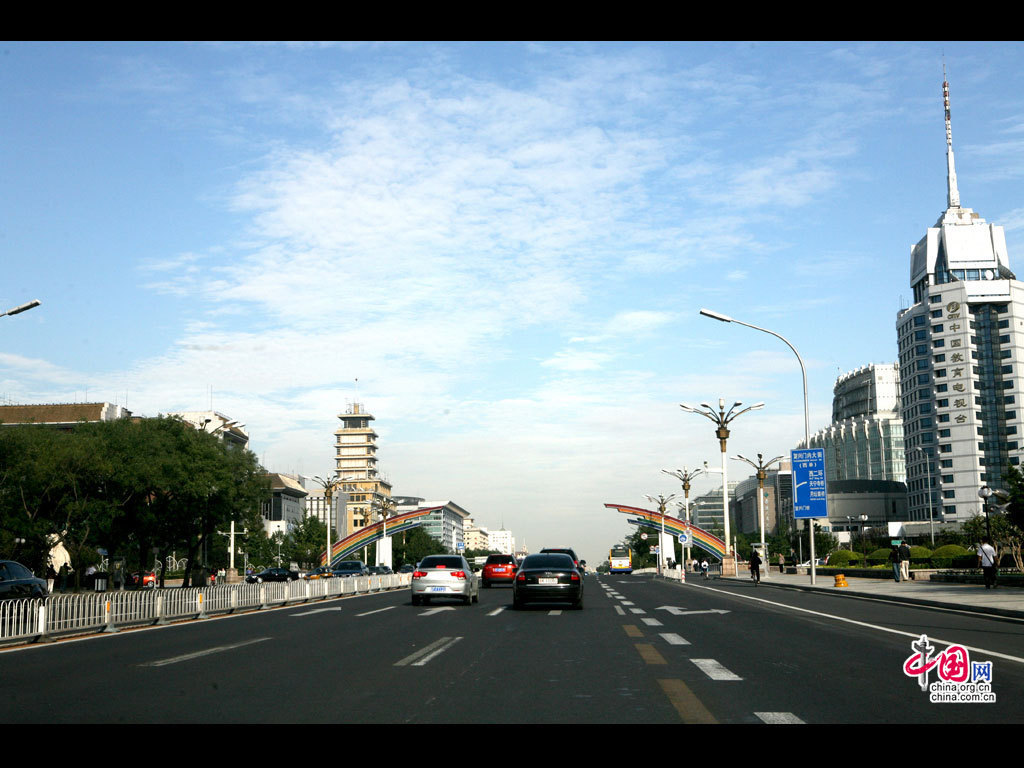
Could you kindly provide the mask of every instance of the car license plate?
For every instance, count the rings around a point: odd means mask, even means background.
[[[507,570],[503,567],[497,567],[494,569],[496,573],[497,572],[503,573]]]
[[[538,579],[538,583],[544,585],[558,584],[558,578],[548,578],[542,577]]]
[[[431,587],[430,590],[432,592],[442,592],[446,591],[446,587]]]

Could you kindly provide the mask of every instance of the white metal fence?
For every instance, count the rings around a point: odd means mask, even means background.
[[[391,574],[378,576],[335,578],[274,583],[244,584],[189,588],[175,588],[51,595],[42,599],[0,600],[0,643],[45,639],[61,635],[115,630],[120,627],[160,624],[182,620],[205,618],[211,614],[260,609],[279,605],[408,587],[411,581],[411,574]]]

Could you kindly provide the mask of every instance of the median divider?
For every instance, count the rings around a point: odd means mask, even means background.
[[[176,621],[204,619],[216,614],[229,614],[237,612],[405,588],[411,583],[411,574],[391,574],[382,576],[305,580],[276,583],[240,584],[195,588],[172,587],[163,589],[51,595],[42,599],[0,600],[0,645],[51,640],[76,634],[113,633],[127,627],[163,625]]]

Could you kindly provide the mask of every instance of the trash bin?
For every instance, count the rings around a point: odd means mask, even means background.
[[[96,572],[94,575],[94,588],[96,592],[103,592],[107,591],[109,576],[108,572]]]

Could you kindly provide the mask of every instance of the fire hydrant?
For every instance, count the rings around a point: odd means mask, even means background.
[[[836,574],[835,577],[835,582],[834,586],[838,588],[841,587],[849,587],[844,574]]]

